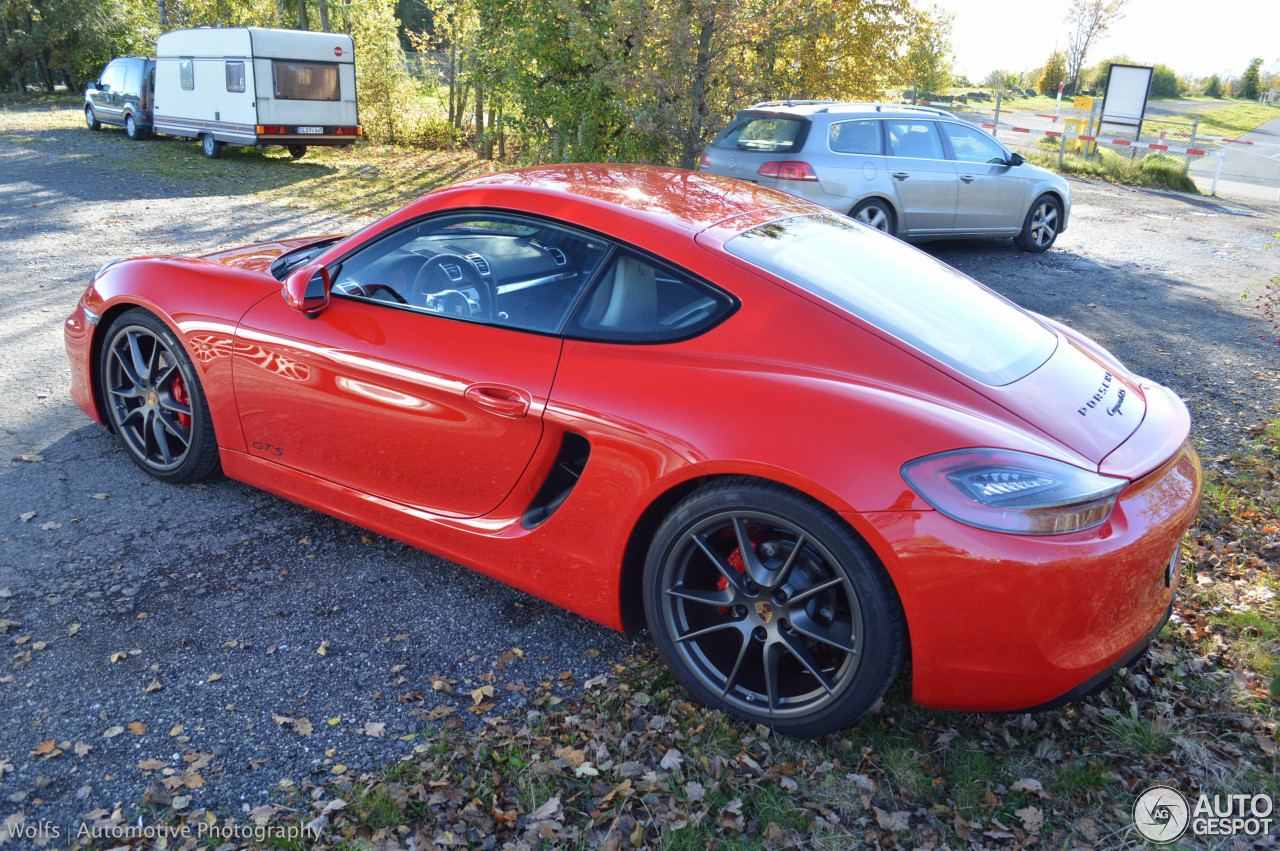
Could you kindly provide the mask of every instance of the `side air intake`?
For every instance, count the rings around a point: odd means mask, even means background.
[[[526,529],[533,529],[545,522],[567,499],[580,478],[585,467],[590,453],[590,443],[584,436],[572,432],[565,432],[561,446],[551,470],[531,503],[522,516],[521,525]]]

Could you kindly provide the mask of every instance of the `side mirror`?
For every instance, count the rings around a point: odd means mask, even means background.
[[[327,268],[319,264],[312,264],[304,267],[290,274],[284,282],[282,290],[286,303],[292,308],[313,318],[329,305],[331,282]]]
[[[1009,166],[1021,166],[1025,161],[1025,157],[1019,153],[1015,152],[1012,152],[1008,161]]]

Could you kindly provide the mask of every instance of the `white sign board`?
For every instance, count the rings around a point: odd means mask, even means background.
[[[1143,121],[1153,70],[1151,66],[1141,66],[1114,64],[1110,67],[1101,114],[1101,125],[1104,130],[1122,131],[1127,130],[1133,132],[1136,138]]]

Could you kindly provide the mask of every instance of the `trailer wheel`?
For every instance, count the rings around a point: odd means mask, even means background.
[[[301,144],[293,144],[285,146],[292,159],[300,159],[307,153],[307,145]]]
[[[222,153],[223,145],[221,141],[215,139],[212,134],[203,134],[201,138],[202,144],[202,151],[207,158],[216,159],[220,157]]]

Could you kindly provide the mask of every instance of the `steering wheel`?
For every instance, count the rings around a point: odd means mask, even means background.
[[[471,262],[456,254],[438,254],[427,260],[418,271],[409,290],[409,302],[416,306],[426,306],[428,296],[448,290],[474,289],[477,293],[478,313],[479,318],[492,319],[495,291],[493,285],[483,277]],[[456,281],[444,271],[443,266],[450,263],[455,265],[462,271],[463,281]]]

